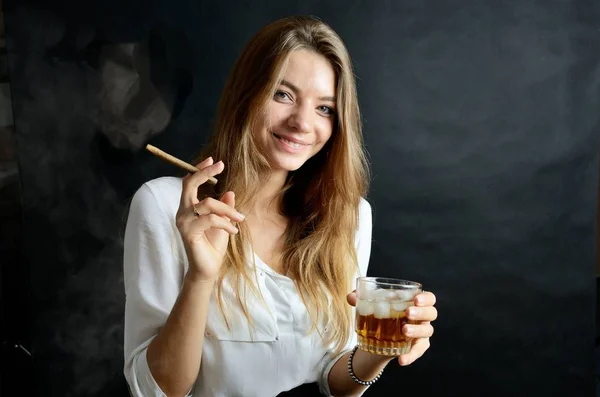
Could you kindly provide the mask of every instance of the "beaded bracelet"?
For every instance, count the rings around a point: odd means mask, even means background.
[[[354,355],[358,348],[358,345],[353,348],[353,349],[350,354],[348,360],[348,368],[349,374],[353,381],[364,386],[369,386],[373,384],[377,381],[378,381],[380,377],[384,371],[385,368],[381,370],[379,374],[373,379],[369,381],[364,381],[358,378],[354,373],[352,366],[353,359]]]

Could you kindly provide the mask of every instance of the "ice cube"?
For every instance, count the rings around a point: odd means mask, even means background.
[[[396,293],[397,297],[401,299],[399,300],[406,301],[413,301],[415,296],[418,294],[418,290],[397,290]]]
[[[374,304],[370,303],[369,302],[365,300],[359,299],[357,302],[356,309],[358,313],[362,316],[366,316],[371,315],[374,313]]]
[[[385,289],[379,289],[377,290],[372,292],[372,295],[375,300],[379,301],[383,301],[394,295],[394,291],[392,291]]]
[[[405,311],[408,307],[413,306],[413,305],[412,301],[405,302],[401,301],[393,301],[392,303],[392,307],[394,311],[400,312]]]
[[[375,318],[381,318],[379,319],[390,318],[391,316],[391,307],[389,303],[387,302],[377,302],[373,304],[374,306],[374,314]]]
[[[374,293],[376,292],[373,290],[360,290],[357,295],[360,299],[364,300],[368,300],[371,301],[375,299]]]

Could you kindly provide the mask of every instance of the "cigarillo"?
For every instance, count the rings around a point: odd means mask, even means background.
[[[181,168],[182,169],[191,173],[199,172],[199,169],[190,164],[179,159],[163,151],[152,145],[149,144],[145,146],[147,150],[158,157],[172,164]],[[213,177],[209,177],[208,182],[214,185],[218,183],[217,179]]]

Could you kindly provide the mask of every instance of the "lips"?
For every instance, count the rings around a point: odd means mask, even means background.
[[[274,136],[285,143],[294,148],[299,149],[303,147],[308,146],[308,144],[292,138],[288,137],[284,137],[284,136],[273,133]]]

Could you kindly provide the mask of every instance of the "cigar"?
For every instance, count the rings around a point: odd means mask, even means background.
[[[148,144],[146,146],[147,150],[158,157],[172,164],[181,168],[182,169],[191,173],[199,172],[199,169],[190,164],[179,159],[163,151],[152,145]],[[218,182],[216,178],[212,177],[208,177],[208,182],[214,185]]]

